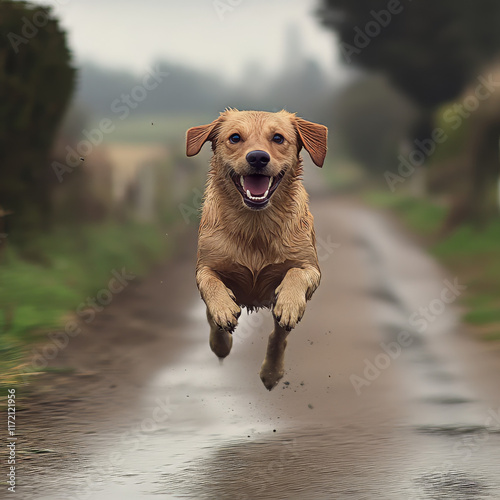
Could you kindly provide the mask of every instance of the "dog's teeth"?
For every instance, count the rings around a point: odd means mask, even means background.
[[[266,199],[269,193],[269,189],[268,191],[267,189],[263,196],[253,196],[248,189],[246,192],[247,197],[252,200],[257,201],[262,201]]]
[[[242,176],[240,176],[240,182],[242,187],[244,187],[244,177]]]
[[[268,189],[270,189],[273,181],[273,177],[271,177],[270,176],[269,181]]]

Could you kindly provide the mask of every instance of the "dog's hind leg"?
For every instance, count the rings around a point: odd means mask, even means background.
[[[268,390],[272,390],[278,383],[284,374],[284,355],[287,342],[286,338],[290,332],[279,324],[276,318],[274,320],[274,330],[269,337],[266,355],[260,371],[260,377],[265,386]]]
[[[230,353],[232,346],[233,342],[233,338],[231,333],[227,329],[223,329],[216,324],[207,307],[207,317],[210,327],[210,334],[209,343],[212,351],[221,359],[226,357]]]

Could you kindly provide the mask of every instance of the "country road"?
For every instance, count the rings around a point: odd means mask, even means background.
[[[315,220],[323,282],[308,306],[304,319],[289,337],[285,377],[271,393],[264,389],[258,375],[272,323],[269,312],[242,316],[231,355],[221,364],[209,349],[205,313],[194,282],[195,239],[191,236],[175,262],[159,267],[146,279],[135,282],[87,327],[87,333],[76,339],[56,361],[57,367],[74,366],[74,373],[49,373],[37,382],[40,393],[24,406],[18,425],[26,449],[45,449],[45,453],[25,453],[19,476],[19,499],[52,499],[138,500],[145,499],[248,500],[338,499],[343,500],[455,500],[500,499],[500,356],[490,345],[473,340],[460,323],[456,299],[466,291],[460,277],[444,271],[386,215],[371,211],[352,200],[319,195],[310,204]]]

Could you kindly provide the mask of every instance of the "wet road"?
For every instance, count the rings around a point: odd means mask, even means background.
[[[140,404],[129,424],[94,438],[101,445],[77,473],[79,486],[58,495],[54,492],[39,498],[144,499],[271,499],[275,500],[324,499],[453,500],[500,499],[500,357],[487,345],[472,341],[459,323],[456,299],[465,292],[461,278],[442,271],[425,253],[407,239],[389,219],[347,201],[318,198],[313,205],[323,279],[300,324],[289,337],[285,378],[271,393],[264,389],[258,375],[272,321],[269,312],[242,316],[231,355],[221,364],[208,348],[208,325],[193,280],[178,289],[185,302],[175,359],[141,389]],[[185,262],[185,271],[191,277],[193,262]],[[159,307],[160,298],[150,303],[151,308]]]

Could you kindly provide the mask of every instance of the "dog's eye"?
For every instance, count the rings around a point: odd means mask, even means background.
[[[272,141],[278,144],[282,144],[284,141],[284,137],[280,134],[275,134],[273,137]]]
[[[229,141],[233,144],[239,143],[241,139],[240,135],[235,133],[236,134],[232,134],[229,138]]]

